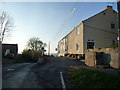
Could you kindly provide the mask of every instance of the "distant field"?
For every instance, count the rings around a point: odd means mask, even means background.
[[[69,70],[70,77],[69,80],[70,84],[75,88],[120,88],[120,77],[115,75],[113,75],[99,71],[90,70],[82,67],[79,68],[79,69],[75,71],[71,71]]]

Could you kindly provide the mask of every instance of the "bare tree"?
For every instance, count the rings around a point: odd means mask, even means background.
[[[30,39],[28,42],[28,45],[27,45],[29,49],[31,49],[33,51],[38,51],[47,46],[46,45],[46,44],[42,42],[39,38],[35,37],[33,37],[31,38]]]
[[[14,23],[13,18],[9,16],[6,12],[5,13],[4,11],[0,13],[0,34],[1,38],[0,36],[1,40],[2,42],[4,38],[6,36],[7,36],[14,27]]]

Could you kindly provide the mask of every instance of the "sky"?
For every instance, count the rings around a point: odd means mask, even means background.
[[[50,41],[50,52],[52,53],[56,53],[55,48],[57,48],[58,41],[61,39],[71,31],[76,26],[82,22],[80,21],[82,21],[104,10],[107,5],[112,5],[114,10],[118,11],[117,10],[117,6],[116,3],[112,4],[113,3],[103,2],[0,2],[0,9],[1,11],[5,11],[12,17],[13,17],[15,25],[14,30],[11,32],[9,37],[5,38],[4,42],[2,43],[7,43],[18,44],[18,52],[21,53],[24,48],[25,50],[28,40],[32,37],[36,37],[40,38],[40,40],[47,44],[47,45],[46,49],[48,53],[48,45]]]

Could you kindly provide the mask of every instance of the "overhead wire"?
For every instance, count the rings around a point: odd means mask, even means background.
[[[53,38],[53,42],[55,39],[56,41],[59,35],[60,37],[60,35],[64,30],[65,28],[68,24],[76,10],[75,4],[76,5],[75,3],[72,9],[73,10],[69,10],[71,11],[67,14],[65,19],[63,23],[59,29],[56,33],[54,37]]]

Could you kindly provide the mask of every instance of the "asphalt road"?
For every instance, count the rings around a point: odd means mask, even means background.
[[[66,73],[69,66],[84,65],[84,64],[78,61],[73,60],[60,57],[47,57],[46,60],[46,62],[42,64],[32,63],[27,63],[11,64],[7,64],[3,66],[2,71],[2,87],[5,88],[62,88],[61,80],[60,76],[60,72],[62,72],[64,81],[65,81],[66,88],[70,88],[68,82],[67,77],[67,73]]]

